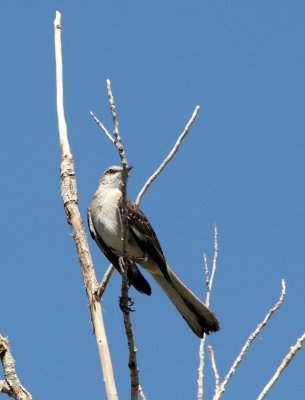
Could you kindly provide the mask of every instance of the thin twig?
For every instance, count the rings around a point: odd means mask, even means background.
[[[216,223],[214,226],[214,254],[212,268],[211,275],[208,281],[209,281],[207,293],[206,298],[206,304],[209,308],[210,303],[210,299],[211,293],[212,288],[215,274],[217,266],[218,256],[218,231]]]
[[[128,219],[127,196],[127,181],[129,169],[126,154],[124,149],[119,131],[119,126],[114,98],[112,91],[110,79],[107,79],[107,89],[111,113],[112,114],[114,129],[113,133],[115,137],[115,144],[118,150],[123,169],[123,179],[122,202],[122,208],[121,212],[123,229],[123,256],[118,259],[122,274],[122,282],[121,301],[123,313],[126,336],[127,336],[129,351],[129,360],[128,365],[130,370],[131,386],[131,400],[138,400],[139,386],[139,371],[137,365],[136,349],[128,305],[128,282],[127,278],[128,258],[127,250],[128,240]]]
[[[91,110],[90,114],[93,118],[94,120],[97,124],[104,132],[108,138],[109,138],[112,143],[115,144],[115,140],[111,135],[104,125],[103,124],[95,115]]]
[[[215,381],[215,394],[217,393],[219,389],[220,379],[217,368],[216,364],[214,351],[212,347],[213,346],[208,346],[208,351],[210,356],[212,367],[213,373],[214,371]]]
[[[122,165],[127,175],[128,171],[127,169],[128,165],[128,164],[125,152],[119,132],[119,126],[117,116],[116,108],[112,91],[111,84],[110,80],[108,78],[106,82],[107,86],[107,91],[109,100],[110,108],[113,120],[114,129],[113,134],[115,137],[115,144],[119,152],[119,155],[121,159]]]
[[[10,352],[9,342],[8,338],[0,336],[0,358],[4,371],[5,381],[1,381],[0,389],[0,393],[5,393],[9,395],[17,400],[31,400],[32,398],[31,394],[23,387],[17,375],[15,367],[15,361]]]
[[[209,300],[207,295],[210,290],[210,283],[209,270],[208,265],[207,256],[204,252],[203,257],[203,259],[205,271],[205,275],[206,291],[206,300]]]
[[[299,337],[295,345],[291,346],[290,350],[284,358],[276,371],[273,376],[264,388],[258,397],[257,400],[263,400],[271,388],[280,376],[280,375],[288,365],[291,361],[295,355],[297,351],[301,349],[302,345],[302,344],[305,340],[305,332],[301,337]]]
[[[118,400],[111,359],[104,326],[101,306],[100,302],[96,300],[95,293],[97,282],[89,249],[88,240],[83,225],[78,206],[78,196],[73,157],[70,149],[67,132],[67,128],[64,111],[63,92],[63,77],[62,58],[61,35],[61,14],[57,11],[54,23],[55,45],[56,73],[57,109],[59,133],[59,139],[61,147],[61,155],[62,159],[61,166],[61,186],[63,203],[67,216],[67,220],[74,230],[73,235],[82,269],[83,276],[90,307],[91,319],[94,328],[94,332],[99,353],[103,372],[106,394],[108,400]]]
[[[107,285],[111,277],[114,270],[114,267],[111,263],[105,273],[102,281],[96,290],[95,293],[97,300],[100,301],[103,295]]]
[[[146,396],[145,395],[142,387],[141,386],[140,384],[139,386],[139,395],[141,396],[142,400],[147,400]]]
[[[254,332],[250,335],[235,361],[224,379],[220,385],[218,392],[214,395],[213,400],[218,400],[222,394],[225,390],[226,386],[234,373],[235,373],[236,369],[242,360],[246,353],[252,343],[268,322],[272,316],[281,306],[283,302],[286,292],[286,288],[285,281],[283,278],[281,282],[282,288],[280,297],[278,301],[274,307],[270,309],[264,319],[257,327]]]
[[[146,182],[143,187],[140,191],[138,195],[135,204],[139,205],[141,201],[143,195],[150,185],[162,171],[169,162],[174,156],[178,150],[183,140],[188,133],[200,110],[200,106],[196,106],[192,115],[185,127],[182,133],[177,140],[174,146],[168,155],[158,168],[151,176]]]
[[[204,265],[205,271],[206,293],[206,304],[209,308],[212,288],[215,274],[217,266],[218,256],[218,233],[217,226],[215,223],[214,228],[214,252],[211,276],[209,276],[209,271],[207,257],[205,253],[203,256]],[[204,369],[205,361],[204,352],[206,337],[205,333],[200,342],[199,351],[199,360],[198,373],[197,384],[198,388],[197,395],[197,400],[203,400],[204,396],[204,388],[203,384],[204,378]],[[216,385],[216,375],[215,378],[215,387]]]

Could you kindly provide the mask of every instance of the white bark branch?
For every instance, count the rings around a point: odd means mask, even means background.
[[[10,350],[8,338],[0,336],[0,358],[3,368],[4,372],[5,380],[0,381],[0,392],[5,393],[12,397],[16,400],[32,400],[32,396],[22,385],[17,375],[15,367],[15,361],[12,355]]]
[[[286,288],[285,281],[286,280],[282,279],[282,289],[280,297],[278,301],[273,308],[271,308],[267,314],[264,319],[257,327],[254,332],[250,335],[235,361],[224,379],[220,385],[218,392],[214,395],[213,400],[218,400],[221,396],[225,390],[226,386],[234,373],[235,373],[236,369],[242,360],[246,353],[252,343],[268,322],[274,313],[279,309],[283,302],[286,292]]]
[[[220,379],[218,372],[216,363],[215,358],[215,354],[213,349],[212,346],[208,346],[208,351],[210,356],[212,367],[213,373],[214,371],[215,383],[215,394],[217,393],[219,389]]]
[[[139,205],[143,196],[145,192],[151,184],[157,177],[174,156],[178,150],[184,138],[185,138],[189,131],[198,114],[200,110],[200,106],[196,106],[194,111],[191,117],[185,127],[182,133],[177,140],[174,146],[168,155],[158,168],[151,176],[144,185],[142,189],[140,191],[138,195],[135,204]]]
[[[212,292],[214,277],[216,272],[218,257],[218,231],[216,223],[214,226],[214,252],[212,268],[211,275],[209,275],[209,270],[208,266],[207,257],[204,253],[203,257],[205,271],[206,293],[206,300],[205,302],[208,308],[210,304],[211,290]],[[205,343],[207,335],[205,333],[203,337],[200,341],[198,375],[197,382],[198,389],[197,394],[197,400],[203,400],[204,396],[204,374],[205,356],[204,351],[205,347]],[[219,381],[217,384],[217,378],[215,374],[215,386],[219,387]],[[215,364],[215,368],[217,371],[216,364]]]
[[[103,124],[95,115],[91,110],[90,114],[98,126],[102,129],[105,134],[113,144],[115,144],[115,140],[111,135],[104,125]]]
[[[295,355],[297,351],[301,349],[302,345],[302,344],[305,340],[305,333],[302,333],[304,334],[300,337],[298,339],[294,346],[291,347],[290,350],[284,358],[276,371],[270,380],[264,388],[258,397],[257,400],[263,400],[274,384],[279,378],[281,374],[291,361]]]
[[[146,396],[145,395],[142,387],[141,386],[140,384],[139,389],[139,395],[141,396],[142,400],[147,400]]]
[[[111,277],[114,270],[114,267],[111,263],[105,273],[102,281],[96,290],[96,292],[95,292],[97,300],[100,301],[103,295],[109,281]]]
[[[83,225],[78,206],[78,197],[73,157],[70,148],[64,111],[63,92],[63,76],[62,57],[61,34],[61,14],[56,11],[56,17],[54,21],[55,49],[56,73],[57,108],[60,146],[62,159],[61,166],[61,176],[62,198],[67,216],[67,220],[74,230],[73,235],[82,269],[83,276],[90,307],[91,319],[94,328],[94,332],[99,353],[103,372],[106,394],[108,400],[116,400],[118,399],[108,344],[104,326],[101,306],[94,294],[97,286],[97,282],[89,249],[87,237]]]

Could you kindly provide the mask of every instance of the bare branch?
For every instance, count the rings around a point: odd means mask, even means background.
[[[56,71],[57,109],[58,118],[59,136],[62,160],[61,165],[61,187],[64,206],[67,216],[67,220],[74,230],[73,234],[82,270],[85,285],[90,307],[91,319],[94,328],[94,332],[99,353],[103,372],[106,393],[108,400],[117,400],[117,394],[110,355],[103,320],[101,305],[96,299],[94,294],[97,286],[97,282],[89,249],[88,240],[83,225],[78,206],[78,196],[73,158],[68,141],[67,128],[64,111],[63,94],[63,74],[61,44],[61,14],[57,11],[54,23],[55,45]]]
[[[115,144],[115,140],[111,135],[104,125],[103,124],[95,115],[91,110],[90,114],[93,118],[94,120],[97,124],[104,132],[108,138],[109,138],[112,143]]]
[[[213,400],[218,400],[222,394],[225,390],[227,384],[236,370],[236,369],[245,355],[247,351],[252,343],[268,322],[274,313],[279,309],[283,302],[286,292],[286,288],[285,281],[283,278],[281,282],[282,286],[282,289],[280,297],[278,301],[274,307],[270,309],[262,322],[258,325],[256,329],[249,337],[233,364],[228,373],[221,384],[220,384],[218,392],[214,395]]]
[[[205,270],[206,292],[206,305],[209,307],[212,288],[215,274],[217,266],[218,256],[218,233],[217,226],[215,223],[214,228],[214,250],[213,263],[212,267],[211,276],[209,276],[209,270],[208,266],[207,257],[205,253],[203,256]],[[200,342],[199,353],[199,359],[198,374],[197,383],[198,387],[197,396],[197,400],[203,400],[204,395],[203,388],[204,374],[203,374],[205,362],[204,359],[204,352],[206,337],[205,333]],[[215,380],[215,386],[218,387],[219,385],[219,381],[218,384]],[[215,366],[216,369],[216,363]]]
[[[158,168],[151,176],[144,185],[138,195],[135,204],[139,205],[141,201],[143,195],[150,185],[157,177],[162,171],[169,162],[174,156],[178,150],[183,140],[188,133],[200,110],[200,106],[196,106],[194,111],[191,117],[185,127],[182,133],[179,137],[173,148],[165,159]]]
[[[55,41],[55,47],[56,69],[56,78],[57,100],[58,128],[60,133],[59,139],[60,141],[61,151],[64,157],[72,157],[68,140],[67,133],[67,128],[64,110],[64,102],[63,79],[62,52],[61,31],[61,14],[56,10],[56,17],[54,21]]]
[[[199,365],[197,370],[198,372],[197,384],[198,388],[197,395],[197,400],[203,400],[204,396],[203,388],[204,374],[203,374],[205,362],[204,357],[204,349],[206,336],[205,334],[201,340],[200,339],[199,354]]]
[[[127,271],[127,264],[124,263],[124,258],[120,256],[119,261],[122,273],[122,289],[121,293],[122,299],[121,306],[123,314],[124,323],[127,340],[128,344],[129,352],[129,359],[128,366],[130,370],[131,390],[131,400],[137,400],[139,391],[139,370],[137,366],[137,359],[136,354],[137,350],[135,346],[134,337],[133,333],[132,326],[128,304],[128,294]]]
[[[13,397],[13,393],[12,393],[11,389],[5,380],[0,380],[0,393],[4,393],[10,395],[8,396]]]
[[[122,142],[119,132],[119,127],[114,99],[112,92],[111,83],[109,79],[108,78],[106,82],[107,84],[107,89],[110,107],[111,112],[113,120],[114,128],[113,134],[114,134],[116,141],[115,143],[119,153],[124,171],[128,166],[128,164],[126,156]],[[125,172],[128,173],[128,170]]]
[[[95,292],[96,297],[99,302],[103,295],[103,294],[110,279],[114,270],[114,267],[111,263],[105,273],[102,281],[98,287]]]
[[[212,347],[213,346],[208,346],[208,351],[210,356],[212,367],[214,373],[215,379],[215,394],[217,393],[219,389],[220,379],[217,368],[215,360],[215,356],[214,351]]]
[[[139,371],[137,365],[136,349],[134,339],[128,304],[128,282],[127,278],[128,258],[127,250],[128,238],[128,230],[129,226],[128,221],[127,194],[127,179],[129,170],[127,158],[119,131],[119,126],[114,98],[112,91],[110,79],[107,79],[107,89],[111,113],[112,115],[114,128],[115,144],[118,150],[123,169],[123,179],[122,202],[122,208],[121,212],[123,229],[123,257],[118,258],[122,274],[122,279],[121,302],[124,320],[125,330],[127,338],[129,350],[129,361],[128,365],[130,370],[131,386],[131,400],[138,400],[139,386]]]
[[[139,387],[139,393],[142,399],[143,400],[147,400],[146,396],[145,395],[141,386],[140,384]]]
[[[214,226],[214,254],[212,268],[211,276],[209,280],[209,290],[207,294],[206,303],[209,307],[210,303],[210,297],[213,284],[214,278],[216,272],[218,257],[218,229],[216,223]]]
[[[305,332],[301,337],[299,337],[295,345],[290,348],[290,350],[284,358],[273,376],[264,388],[263,390],[258,397],[257,400],[263,400],[268,392],[269,392],[271,388],[280,376],[280,375],[288,365],[291,361],[295,355],[297,351],[301,349],[302,345],[302,344],[305,340]]]
[[[210,290],[210,283],[209,270],[208,265],[207,256],[204,252],[203,257],[203,259],[205,271],[205,276],[206,288],[207,294]]]
[[[9,342],[8,338],[0,336],[0,358],[3,368],[5,377],[5,381],[0,381],[0,392],[5,393],[17,400],[31,400],[32,398],[31,394],[22,386],[20,381],[17,375],[15,367],[15,361],[10,352]]]
[[[217,266],[218,256],[218,231],[216,223],[214,226],[214,254],[212,268],[211,275],[209,278],[207,264],[206,255],[204,255],[204,259],[206,275],[207,289],[206,300],[206,304],[209,308],[210,302],[210,298],[215,274]]]

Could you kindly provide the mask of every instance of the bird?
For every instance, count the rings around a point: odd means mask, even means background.
[[[157,236],[146,216],[138,206],[127,197],[126,201],[127,209],[128,229],[126,251],[128,261],[127,278],[130,285],[134,286],[138,291],[147,295],[152,294],[150,285],[142,274],[137,265],[141,266],[149,272],[165,293],[192,330],[198,337],[202,338],[204,334],[218,331],[220,327],[217,317],[181,280],[167,263]],[[97,189],[87,211],[87,215],[90,234],[100,249],[120,273],[119,259],[123,254],[123,231],[122,216],[124,181],[124,167],[115,165],[107,168],[104,172],[99,181]],[[127,165],[128,176],[132,167]]]

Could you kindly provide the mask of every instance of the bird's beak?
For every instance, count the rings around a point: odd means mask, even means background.
[[[128,166],[127,168],[128,170],[128,174],[132,168],[133,170],[133,166]]]

